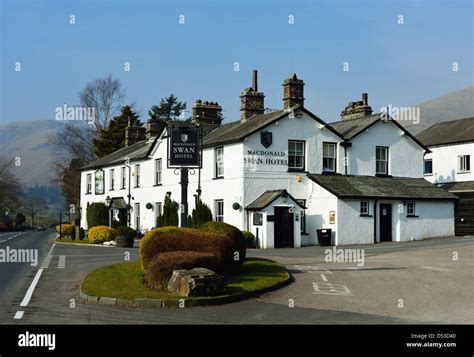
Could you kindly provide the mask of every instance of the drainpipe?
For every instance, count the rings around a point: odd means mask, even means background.
[[[348,147],[344,146],[344,161],[345,175],[349,174],[348,173],[348,169],[347,156],[347,148]]]
[[[376,242],[377,231],[377,200],[375,200],[374,203],[374,235],[374,245],[377,241]]]

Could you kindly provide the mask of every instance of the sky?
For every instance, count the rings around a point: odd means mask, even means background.
[[[265,107],[277,109],[282,107],[282,81],[294,72],[305,82],[305,107],[329,123],[338,120],[340,112],[350,101],[360,100],[362,92],[369,92],[369,102],[376,112],[383,107],[413,105],[473,84],[473,0],[422,1],[354,0],[301,1],[262,0],[194,1],[108,0],[74,1],[0,0],[0,124],[22,120],[54,119],[55,109],[64,104],[79,105],[78,94],[87,83],[110,74],[122,82],[127,95],[125,104],[132,103],[145,121],[150,107],[172,93],[187,104],[189,112],[196,99],[216,101],[223,107],[226,122],[239,118],[240,92],[251,85],[251,69],[258,69],[259,89],[265,93]],[[124,62],[130,63],[130,71],[125,71]],[[454,61],[459,68],[453,72]]]

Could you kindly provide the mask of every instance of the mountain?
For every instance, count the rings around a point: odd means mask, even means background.
[[[439,122],[448,121],[470,117],[474,117],[474,85],[460,90],[454,91],[419,104],[415,105],[415,107],[420,107],[420,123],[415,125],[411,122],[406,122],[400,121],[408,130],[414,134],[417,134],[434,124]]]
[[[20,165],[16,167],[16,174],[27,187],[38,185],[51,186],[50,177],[51,170],[50,163],[51,158],[50,149],[47,143],[47,136],[58,132],[64,123],[60,121],[48,120],[35,120],[33,121],[19,121],[0,125],[0,156],[4,156],[12,158],[20,158]]]

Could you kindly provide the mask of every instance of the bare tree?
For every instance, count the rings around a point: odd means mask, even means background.
[[[125,92],[120,81],[117,79],[113,79],[111,75],[109,75],[103,78],[97,79],[92,82],[88,83],[79,95],[82,106],[95,109],[95,117],[94,124],[98,132],[99,132],[107,128],[111,119],[120,109],[125,98]]]
[[[31,220],[31,226],[34,226],[35,222],[35,217],[42,211],[47,209],[47,207],[46,203],[42,198],[38,197],[27,197],[29,198],[25,198],[23,205],[24,210],[27,215],[30,216]]]
[[[17,209],[21,204],[21,199],[24,189],[24,187],[16,176],[13,171],[14,165],[14,159],[9,159],[5,157],[0,157],[0,214],[4,214],[9,211]]]

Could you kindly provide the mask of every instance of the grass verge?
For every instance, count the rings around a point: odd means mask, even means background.
[[[73,240],[69,237],[62,237],[62,239],[56,238],[56,242],[67,243],[84,244],[91,244],[91,242],[90,241],[86,239],[82,240],[78,240],[78,239]]]
[[[166,292],[157,291],[146,287],[143,282],[144,273],[139,262],[135,261],[116,264],[97,269],[86,276],[82,284],[81,288],[84,293],[92,296],[107,297],[126,299],[176,299],[180,297]],[[289,275],[282,266],[275,262],[268,260],[249,258],[243,264],[241,274],[228,277],[227,289],[225,295],[232,295],[254,291],[274,285],[287,279]]]

